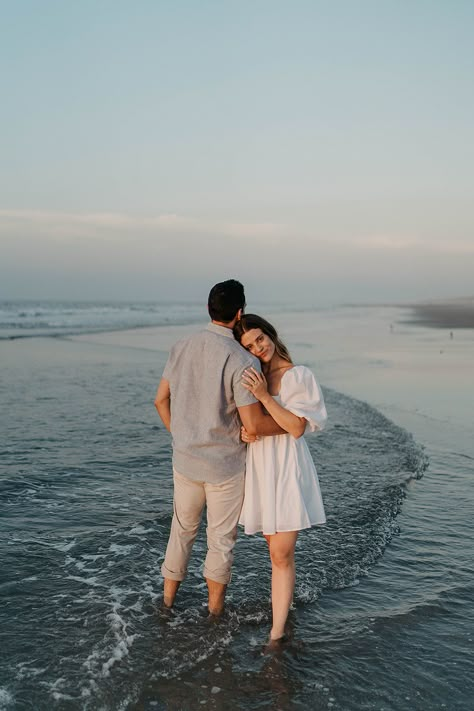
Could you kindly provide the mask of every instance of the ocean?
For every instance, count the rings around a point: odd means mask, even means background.
[[[239,534],[226,612],[218,623],[208,620],[202,566],[205,550],[205,521],[195,546],[188,577],[179,590],[176,607],[168,616],[160,611],[162,584],[160,573],[172,514],[171,442],[154,409],[153,398],[171,343],[207,323],[202,307],[195,304],[1,302],[0,307],[1,404],[0,439],[0,709],[46,711],[161,709],[308,709],[402,711],[473,709],[474,574],[473,535],[474,487],[474,331],[438,329],[410,323],[410,309],[400,306],[343,306],[321,309],[261,304],[247,306],[276,324],[295,361],[311,366],[322,386],[330,416],[326,431],[306,436],[319,473],[328,525],[300,533],[297,546],[297,581],[288,644],[277,654],[264,653],[270,623],[268,554],[262,537]]]

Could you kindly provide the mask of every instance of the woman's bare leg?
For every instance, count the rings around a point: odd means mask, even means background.
[[[268,543],[272,566],[272,605],[273,621],[270,636],[271,641],[283,637],[286,622],[290,606],[292,602],[295,582],[295,567],[294,554],[298,531],[281,532],[265,537]]]

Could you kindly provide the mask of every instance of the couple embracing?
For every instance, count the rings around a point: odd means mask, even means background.
[[[272,565],[272,624],[270,639],[276,642],[284,638],[286,620],[293,596],[295,577],[294,554],[298,531],[325,522],[325,514],[315,467],[302,435],[308,426],[312,431],[322,429],[327,419],[323,396],[311,371],[304,366],[296,366],[272,325],[258,315],[244,315],[245,297],[243,285],[233,279],[216,284],[209,293],[208,306],[211,321],[204,330],[180,341],[172,348],[157,391],[155,406],[166,428],[171,432],[173,441],[174,512],[162,573],[164,580],[164,606],[172,607],[180,583],[184,579],[205,504],[207,508],[207,552],[204,569],[208,590],[208,606],[210,614],[219,615],[223,611],[226,587],[230,579],[238,523],[243,524],[247,534],[262,532],[267,541]]]

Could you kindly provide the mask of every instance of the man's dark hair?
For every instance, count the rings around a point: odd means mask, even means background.
[[[245,307],[245,295],[243,285],[235,279],[231,279],[226,281],[218,283],[210,290],[208,301],[208,308],[211,319],[225,323],[231,322],[235,317],[238,311]]]

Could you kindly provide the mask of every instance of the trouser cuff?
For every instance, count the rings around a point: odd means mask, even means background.
[[[186,571],[182,572],[178,571],[172,571],[166,567],[165,563],[163,563],[161,569],[161,573],[163,577],[176,581],[180,582],[184,580],[186,576]]]
[[[204,577],[218,583],[226,585],[230,583],[232,575],[231,576],[231,571],[224,573],[219,574],[218,572],[214,571],[210,571],[204,568]]]

